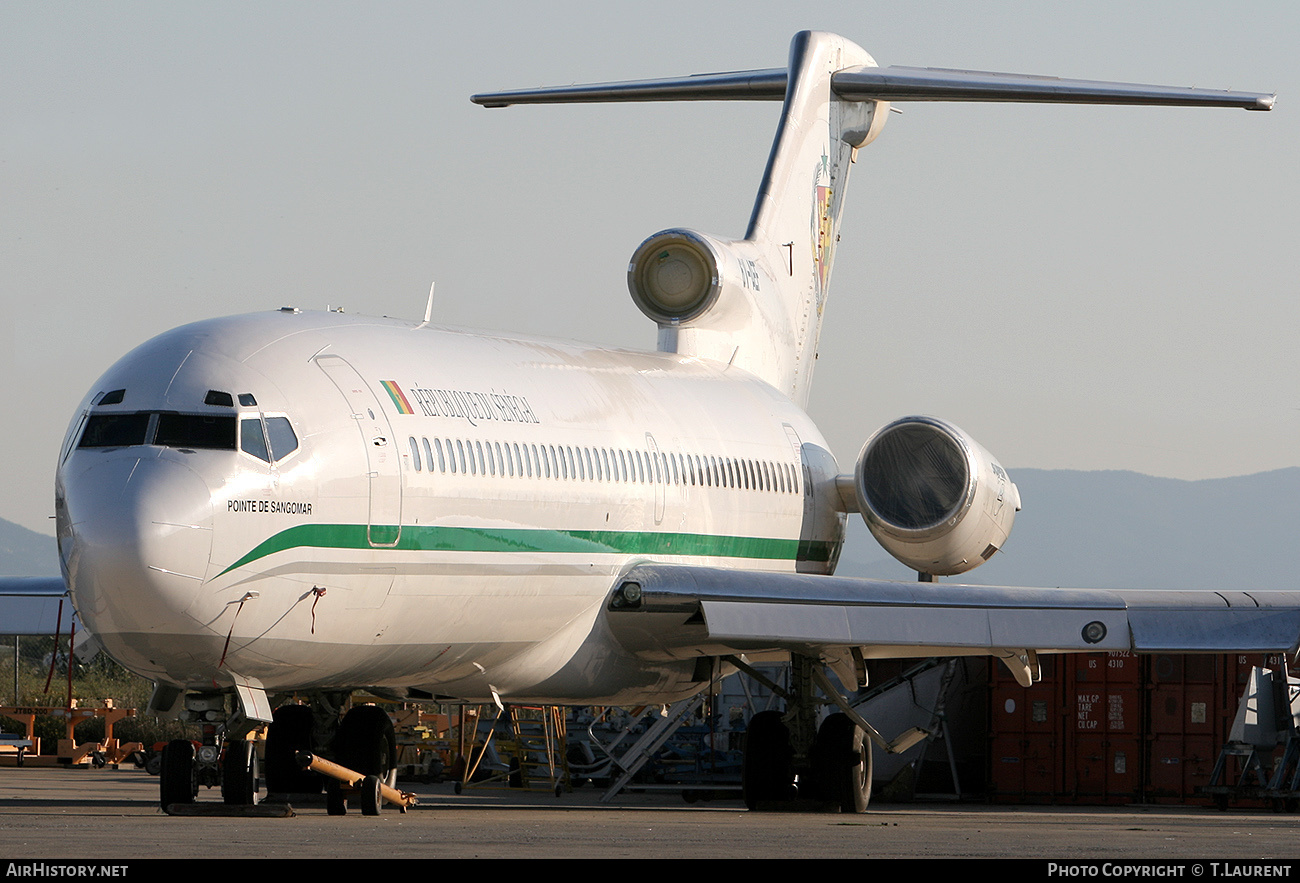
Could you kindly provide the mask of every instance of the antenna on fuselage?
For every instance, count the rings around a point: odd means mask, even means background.
[[[416,328],[422,328],[428,325],[431,319],[434,299],[434,289],[436,285],[436,281],[431,282],[423,320]]]

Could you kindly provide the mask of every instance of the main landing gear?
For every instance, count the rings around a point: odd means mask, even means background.
[[[361,705],[351,709],[341,722],[333,745],[337,763],[366,777],[359,791],[353,797],[353,806],[359,806],[363,815],[379,815],[381,803],[379,787],[382,782],[392,787],[396,785],[396,741],[393,725],[387,713],[374,705]],[[329,779],[326,785],[327,810],[330,815],[344,815],[347,811],[347,798],[342,783],[335,779]]]
[[[872,772],[872,735],[878,736],[847,704],[822,672],[819,660],[792,654],[791,689],[786,691],[734,656],[727,659],[787,699],[787,711],[765,711],[754,715],[749,722],[742,768],[742,792],[747,807],[752,810],[793,808],[796,803],[847,813],[864,813],[870,800]],[[836,705],[844,709],[830,714],[818,726],[817,719],[823,705]],[[817,696],[818,686],[829,698]]]
[[[379,784],[395,787],[397,762],[396,737],[391,720],[385,710],[373,705],[355,705],[340,718],[339,712],[350,696],[345,693],[313,694],[311,705],[283,705],[276,709],[268,733],[266,751],[268,793],[286,801],[306,795],[317,796],[324,787],[327,811],[331,815],[346,815],[349,802],[364,815],[378,815],[380,810]],[[319,755],[366,777],[361,789],[352,792],[335,780],[301,768],[299,754]]]

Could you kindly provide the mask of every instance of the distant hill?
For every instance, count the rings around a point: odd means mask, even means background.
[[[1011,470],[1024,504],[1005,550],[977,570],[953,580],[986,584],[1112,588],[1300,589],[1300,575],[1290,560],[1300,542],[1300,467],[1252,475],[1199,481],[1183,481],[1120,471]],[[0,519],[0,575],[54,576],[59,572],[55,539]],[[844,575],[909,580],[915,576],[880,548],[856,514],[849,519],[849,535],[837,573]]]
[[[51,536],[32,531],[0,518],[0,576],[58,576],[60,571],[56,540]]]
[[[1300,589],[1300,575],[1290,561],[1300,540],[1300,467],[1246,476],[1195,481],[1160,478],[1124,471],[1009,470],[1021,493],[1023,505],[1005,549],[976,571],[950,580],[984,584],[1113,588]],[[881,550],[857,515],[850,517],[849,538],[837,573],[909,580],[915,576]]]

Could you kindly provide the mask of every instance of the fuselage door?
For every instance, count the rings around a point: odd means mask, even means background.
[[[400,538],[402,496],[399,453],[387,418],[379,401],[356,370],[338,355],[326,354],[314,359],[346,399],[352,418],[356,423],[367,461],[369,489],[368,539],[371,546],[395,546]]]

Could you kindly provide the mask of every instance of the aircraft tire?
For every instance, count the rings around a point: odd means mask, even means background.
[[[396,765],[396,738],[391,719],[383,709],[372,705],[363,705],[352,708],[345,716],[339,727],[335,742],[335,751],[339,764],[365,776],[375,776],[384,782]]]
[[[322,777],[315,773],[301,769],[296,762],[296,754],[303,751],[312,752],[313,711],[309,705],[284,705],[274,711],[273,720],[268,730],[265,750],[266,768],[265,775],[267,792],[279,794],[318,794],[322,786]]]
[[[779,711],[765,711],[754,715],[749,722],[742,764],[742,794],[747,808],[754,811],[762,803],[791,800],[794,794],[793,752],[790,743],[790,735]]]
[[[331,778],[325,786],[327,814],[331,816],[341,816],[347,814],[347,804],[346,797],[343,792],[341,783]]]
[[[367,775],[363,781],[360,788],[361,811],[363,816],[376,816],[380,815],[382,804],[382,798],[380,790],[381,778],[375,775]]]
[[[194,745],[189,740],[177,739],[169,742],[163,749],[159,783],[161,808],[165,811],[173,804],[192,804],[197,794],[197,787]]]
[[[221,790],[223,802],[227,805],[251,806],[256,803],[258,773],[257,758],[254,743],[246,740],[231,740],[226,742],[222,760],[221,779]]]
[[[840,811],[846,813],[861,813],[866,811],[870,798],[872,775],[872,745],[864,730],[844,713],[836,713],[827,717],[819,727],[812,751],[813,777],[821,799],[839,806]]]

